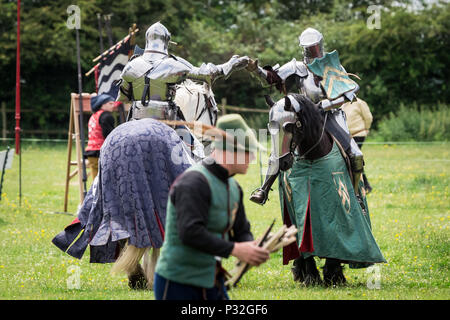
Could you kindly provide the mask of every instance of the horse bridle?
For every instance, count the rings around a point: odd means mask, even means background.
[[[203,94],[204,99],[205,101],[205,105],[203,109],[202,109],[200,113],[195,119],[195,121],[198,121],[205,112],[207,110],[208,110],[208,114],[210,119],[211,125],[215,125],[211,109],[212,109],[212,105],[211,102],[206,94]],[[195,115],[197,115],[199,105],[200,97],[200,93],[198,92],[197,106],[196,107]]]

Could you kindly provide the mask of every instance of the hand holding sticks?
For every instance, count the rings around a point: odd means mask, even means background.
[[[269,228],[265,231],[264,235],[257,240],[258,244],[263,248],[267,250],[272,253],[277,251],[283,247],[288,245],[296,241],[296,236],[297,231],[296,227],[293,225],[288,228],[285,224],[275,233],[270,232],[273,226],[274,221]],[[251,267],[250,265],[241,261],[238,261],[235,266],[235,268],[230,272],[232,277],[228,279],[225,284],[228,287],[235,287],[242,277]]]

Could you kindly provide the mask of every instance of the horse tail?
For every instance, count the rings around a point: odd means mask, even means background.
[[[136,270],[141,259],[145,252],[149,248],[138,248],[132,245],[127,244],[123,250],[120,256],[114,264],[111,270],[112,274],[123,272],[127,273],[127,275],[133,274]]]

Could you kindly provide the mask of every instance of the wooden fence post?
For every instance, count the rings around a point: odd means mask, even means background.
[[[226,113],[226,102],[227,102],[226,98],[222,98],[221,100],[222,110],[222,115],[225,115]]]

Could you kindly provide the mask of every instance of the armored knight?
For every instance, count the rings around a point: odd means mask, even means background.
[[[131,102],[132,106],[128,115],[128,120],[136,120],[149,117],[157,119],[173,120],[178,119],[184,120],[181,112],[174,102],[175,92],[175,86],[186,79],[190,79],[205,82],[210,86],[218,79],[222,77],[228,77],[233,71],[244,68],[248,65],[249,58],[235,55],[225,63],[217,66],[211,63],[203,63],[200,67],[196,67],[184,59],[168,53],[168,48],[171,41],[171,35],[165,26],[158,22],[149,27],[146,32],[146,47],[141,55],[135,54],[124,68],[121,75],[120,92],[117,100],[124,102]],[[208,102],[217,110],[216,103],[213,98]]]
[[[251,61],[247,69],[251,71],[264,81],[271,85],[275,85],[278,90],[285,94],[290,91],[297,90],[311,100],[327,114],[326,128],[338,141],[349,157],[353,173],[353,184],[357,186],[363,167],[363,155],[356,143],[351,137],[346,123],[345,114],[339,107],[346,102],[355,99],[359,86],[349,78],[345,70],[340,64],[337,52],[324,53],[322,33],[312,28],[306,28],[299,37],[299,44],[303,49],[304,60],[298,62],[295,58],[281,67],[279,65],[262,67],[258,66],[258,61]],[[274,150],[269,159],[269,168],[263,185],[253,193],[251,200],[262,205],[267,199],[270,188],[276,179],[280,170],[287,170],[292,164],[292,159],[288,154]],[[284,129],[271,131],[272,141],[280,141],[280,146],[283,145],[285,133]],[[271,113],[271,121],[283,122],[282,114]],[[279,127],[283,128],[282,122]]]

